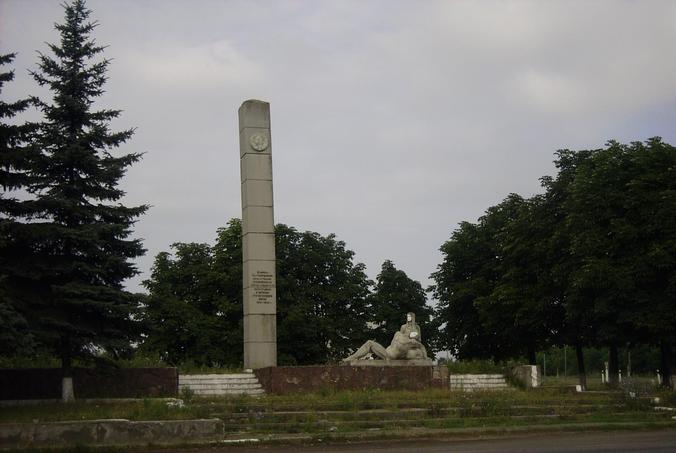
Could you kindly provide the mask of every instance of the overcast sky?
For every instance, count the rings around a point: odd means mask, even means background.
[[[97,106],[124,109],[114,128],[137,127],[136,135],[122,150],[147,153],[122,181],[127,204],[151,203],[152,209],[136,224],[135,235],[142,238],[149,253],[138,262],[142,274],[127,285],[134,291],[147,278],[154,256],[174,242],[213,242],[218,227],[241,215],[237,110],[242,101],[253,98],[271,102],[275,221],[323,234],[336,233],[374,278],[387,258],[425,286],[441,260],[439,249],[461,220],[473,221],[512,191],[527,197],[540,191],[539,177],[553,173],[553,153],[560,148],[580,149],[601,147],[609,138],[627,142],[658,135],[676,145],[676,1],[343,1],[89,0],[87,4],[100,24],[94,35],[111,62],[106,93]],[[40,93],[27,71],[36,68],[36,51],[48,52],[45,42],[59,41],[52,24],[64,21],[61,0],[0,0],[0,52],[19,52],[14,65],[17,78],[2,91],[5,101]]]

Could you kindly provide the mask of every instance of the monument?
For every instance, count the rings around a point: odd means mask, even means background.
[[[269,103],[257,100],[246,100],[239,109],[240,158],[241,180],[242,212],[243,293],[244,368],[253,369],[276,366],[277,362],[276,333],[276,291],[272,169]]]
[[[386,348],[373,340],[369,340],[351,355],[343,360],[344,364],[354,365],[393,366],[432,366],[432,361],[428,358],[426,350],[421,341],[421,333],[419,325],[415,321],[415,314],[409,312],[406,316],[406,323],[402,325],[399,331],[395,332],[390,345]],[[377,359],[375,360],[364,360],[370,357]]]
[[[449,389],[449,369],[444,365],[435,366],[432,360],[428,358],[426,349],[421,340],[421,332],[413,313],[407,313],[406,322],[394,335],[391,344],[386,348],[373,340],[369,340],[350,356],[342,360],[340,365],[277,366],[256,370],[256,375],[266,392],[273,394],[281,394],[324,391],[328,389],[341,390],[389,389],[394,390],[421,390],[430,388]]]

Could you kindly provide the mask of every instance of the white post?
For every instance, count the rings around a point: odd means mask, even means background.
[[[541,382],[541,378],[538,374],[538,367],[537,365],[529,367],[531,368],[531,386],[534,387],[539,387],[539,386]]]
[[[62,402],[70,402],[74,400],[74,394],[73,381],[72,377],[62,377]]]

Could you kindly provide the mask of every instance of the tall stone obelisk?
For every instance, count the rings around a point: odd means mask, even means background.
[[[272,168],[269,103],[256,100],[246,100],[239,109],[240,155],[242,206],[243,287],[244,295],[243,303],[244,319],[244,368],[255,369],[270,366],[276,366],[277,360],[276,335],[276,290]]]

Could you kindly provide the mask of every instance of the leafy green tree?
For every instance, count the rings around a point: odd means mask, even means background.
[[[485,358],[491,356],[491,345],[494,340],[484,327],[474,303],[478,296],[489,294],[491,289],[489,281],[490,276],[484,276],[483,261],[492,257],[483,240],[481,228],[476,224],[468,222],[461,222],[460,226],[452,233],[451,238],[439,248],[443,255],[443,260],[431,277],[435,283],[430,287],[434,298],[438,301],[435,311],[435,318],[441,321],[439,347],[450,351],[458,359]]]
[[[628,185],[630,186],[628,205],[634,213],[631,217],[632,221],[640,225],[641,245],[640,254],[635,261],[634,275],[638,281],[639,293],[634,308],[632,322],[641,341],[659,345],[661,353],[661,369],[663,373],[663,385],[673,388],[674,346],[676,342],[676,263],[676,148],[655,136],[644,143],[636,142],[629,145],[632,152],[632,164],[638,168],[637,174]]]
[[[381,271],[377,277],[374,289],[368,300],[371,318],[371,324],[377,327],[371,330],[371,334],[376,341],[387,346],[395,333],[405,321],[405,314],[409,312],[415,313],[417,322],[421,328],[423,341],[430,353],[436,341],[436,331],[431,324],[433,312],[432,308],[427,305],[426,294],[420,283],[409,278],[404,271],[397,269],[392,261],[387,260],[382,264]]]
[[[597,346],[607,346],[611,384],[617,384],[621,349],[644,345],[659,345],[664,385],[672,386],[673,346],[676,337],[676,185],[676,148],[653,137],[644,143],[636,142],[626,145],[611,141],[604,149],[556,152],[557,176],[541,178],[545,193],[527,200],[511,195],[499,205],[489,209],[476,225],[463,223],[443,247],[444,261],[433,276],[437,284],[433,288],[439,301],[439,314],[449,347],[461,358],[504,357],[518,354],[524,343],[513,339],[524,338],[531,363],[536,351],[552,346],[575,345],[581,386],[586,387],[584,349],[595,351]]]
[[[497,269],[498,278],[492,292],[476,301],[485,324],[495,331],[501,331],[503,335],[513,339],[515,355],[526,355],[530,364],[536,364],[536,352],[545,348],[555,340],[555,334],[560,327],[563,311],[551,291],[547,244],[552,225],[547,216],[546,206],[542,197],[536,197],[526,200],[512,194],[500,206],[509,213],[509,217],[502,227],[496,231],[494,238],[500,258]]]
[[[277,225],[275,230],[276,236],[277,269],[278,351],[279,363],[283,365],[303,365],[336,362],[348,355],[366,339],[368,314],[366,308],[366,300],[371,282],[366,277],[364,264],[353,262],[354,252],[347,250],[343,241],[336,240],[335,235],[322,236],[313,232],[299,232],[292,227]]]
[[[581,265],[580,259],[572,251],[573,234],[566,207],[571,191],[571,186],[579,166],[591,157],[592,151],[571,151],[566,149],[557,151],[554,164],[558,170],[556,177],[546,176],[540,179],[546,192],[542,197],[542,212],[540,221],[548,221],[550,233],[549,237],[540,239],[539,247],[547,253],[542,263],[549,275],[549,290],[554,304],[562,309],[564,314],[557,331],[558,345],[570,344],[574,346],[576,358],[579,381],[583,389],[587,388],[586,375],[585,347],[595,344],[597,336],[592,314],[585,298],[575,289],[573,275]]]
[[[676,231],[672,222],[676,217],[675,149],[654,137],[645,144],[637,142],[626,145],[611,141],[605,149],[595,151],[578,169],[571,187],[571,195],[567,203],[568,217],[573,233],[572,251],[583,263],[574,275],[575,289],[583,294],[593,315],[600,340],[609,346],[609,363],[611,384],[617,384],[619,346],[645,341],[660,343],[663,351],[662,369],[666,376],[665,385],[670,385],[672,350],[676,321],[674,313],[674,289],[676,261]]]
[[[23,203],[27,213],[17,232],[32,247],[20,255],[7,255],[11,265],[6,275],[6,289],[12,294],[29,292],[20,309],[42,345],[60,357],[65,376],[69,375],[73,357],[91,358],[103,349],[114,356],[128,350],[136,332],[133,314],[138,302],[136,296],[124,290],[122,281],[138,273],[131,260],[143,254],[144,250],[139,240],[129,239],[134,221],[147,210],[147,206],[125,207],[119,202],[124,194],[118,185],[127,168],[140,159],[140,154],[113,155],[113,150],[128,140],[134,131],[110,132],[109,123],[120,114],[120,110],[92,110],[95,99],[103,93],[109,60],[92,61],[104,50],[90,36],[96,24],[88,20],[90,13],[82,0],[64,4],[65,22],[55,26],[61,37],[60,43],[48,45],[54,56],[40,54],[38,70],[32,73],[38,84],[51,90],[54,99],[36,101],[44,116],[37,135],[31,143],[36,153],[28,171],[31,179],[27,188],[33,198]]]
[[[637,335],[641,341],[659,345],[661,353],[661,368],[663,376],[663,386],[673,387],[673,366],[674,354],[673,347],[676,337],[676,243],[676,148],[655,137],[643,143],[635,142],[625,146],[631,151],[631,165],[636,168],[635,175],[627,185],[628,198],[627,203],[631,222],[637,224],[640,236],[641,247],[635,260],[633,273],[639,289],[632,313],[632,322]]]
[[[191,362],[208,366],[224,365],[237,366],[242,363],[242,261],[240,220],[232,219],[226,228],[220,230],[214,247],[203,244],[173,244],[174,257],[163,251],[156,257],[151,278],[144,283],[150,293],[143,308],[146,337],[141,350],[158,353],[171,364]],[[332,235],[325,237],[313,232],[301,232],[279,223],[276,227],[277,279],[277,303],[278,363],[283,364],[314,364],[336,361],[345,356],[365,338],[367,328],[366,300],[370,282],[365,275],[363,264],[353,264],[354,253]]]
[[[34,339],[24,315],[16,308],[22,306],[22,294],[12,294],[7,286],[8,273],[14,267],[9,257],[23,254],[30,245],[24,241],[18,231],[22,225],[16,220],[26,214],[25,204],[17,196],[18,192],[30,186],[31,178],[28,172],[33,155],[33,150],[29,144],[36,125],[29,123],[14,123],[14,118],[29,107],[32,103],[30,99],[23,99],[10,103],[0,100],[0,183],[3,189],[0,193],[0,263],[0,323],[3,327],[0,337],[0,354],[5,356],[30,354],[34,346]],[[14,71],[0,72],[0,94],[4,84],[13,80]],[[15,54],[0,55],[0,66],[8,65],[14,60]]]
[[[523,199],[516,195],[510,195],[499,205],[489,208],[476,224],[462,222],[458,228],[441,248],[444,257],[436,272],[431,276],[435,283],[431,288],[434,296],[438,301],[436,316],[441,324],[441,334],[440,347],[447,349],[459,359],[490,358],[496,360],[501,360],[514,356],[519,348],[518,339],[506,333],[507,325],[491,312],[495,308],[490,306],[489,297],[496,289],[501,276],[501,265],[503,258],[502,232],[517,215]]]
[[[578,167],[571,189],[571,195],[566,208],[572,231],[572,251],[580,259],[581,267],[573,273],[574,283],[573,290],[579,294],[577,300],[584,300],[593,317],[598,339],[609,347],[610,383],[618,385],[618,349],[621,343],[630,339],[632,328],[631,316],[633,301],[636,291],[636,282],[632,275],[632,262],[636,255],[637,237],[638,232],[629,222],[624,210],[625,194],[622,188],[629,173],[619,174],[614,171],[623,166],[618,160],[625,160],[627,156],[618,147],[607,152],[600,149]]]
[[[156,257],[150,280],[146,280],[145,284],[151,294],[144,302],[146,307],[144,319],[149,334],[141,350],[158,352],[161,358],[169,364],[193,363],[200,366],[218,366],[224,364],[238,363],[240,358],[241,341],[232,341],[233,333],[240,332],[241,316],[225,316],[230,302],[221,295],[218,273],[214,264],[214,255],[208,244],[173,244],[174,259],[166,252],[162,252]]]
[[[230,263],[241,270],[241,248],[229,249],[222,243],[242,230],[239,223],[231,221],[227,228],[219,230],[217,245],[212,248],[208,244],[178,243],[172,245],[173,256],[164,251],[157,255],[152,270],[151,278],[143,282],[150,295],[145,299],[142,318],[147,336],[141,348],[142,352],[157,353],[164,361],[173,365],[191,363],[201,366],[212,366],[240,364],[242,355],[242,346],[241,324],[242,320],[240,292],[231,290],[233,285],[241,290],[241,284],[227,280],[227,275],[232,269],[221,264],[231,255],[240,256],[239,263]]]

